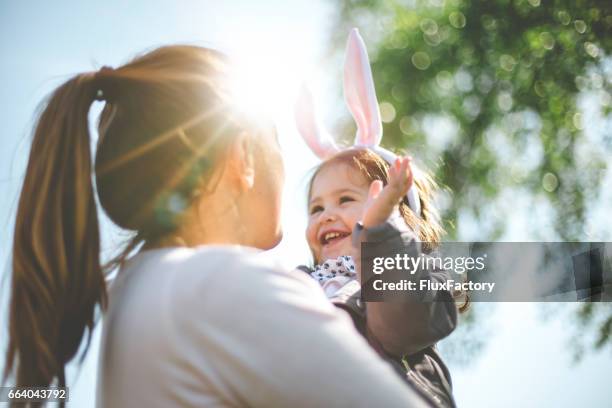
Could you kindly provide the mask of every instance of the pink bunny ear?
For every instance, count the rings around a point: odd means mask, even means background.
[[[334,142],[332,138],[319,123],[316,117],[312,95],[307,86],[303,83],[295,107],[294,111],[296,123],[298,130],[309,147],[317,156],[323,160],[331,156],[339,151],[339,149]]]
[[[367,147],[379,155],[392,166],[398,156],[393,153],[379,146],[382,138],[382,123],[369,60],[364,42],[357,29],[353,28],[349,35],[346,52],[344,72],[344,90],[345,100],[357,124],[357,132],[354,145]],[[420,217],[421,211],[419,195],[414,182],[408,191],[407,196],[410,208]]]
[[[366,146],[370,147],[379,145],[382,137],[382,123],[369,61],[365,45],[357,29],[353,27],[348,38],[344,70],[344,90],[345,100],[357,124],[357,131],[355,145]]]

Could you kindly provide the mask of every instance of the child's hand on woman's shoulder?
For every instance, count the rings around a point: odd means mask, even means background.
[[[413,175],[410,164],[412,158],[408,156],[397,158],[393,166],[389,167],[389,182],[384,188],[381,180],[376,180],[371,183],[366,203],[363,210],[362,223],[365,228],[369,228],[385,222],[389,218],[401,199],[406,195],[413,182]]]

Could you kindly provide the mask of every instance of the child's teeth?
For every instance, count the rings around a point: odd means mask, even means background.
[[[330,232],[332,233],[327,233],[325,236],[325,240],[328,240],[339,236],[341,234],[334,232]]]

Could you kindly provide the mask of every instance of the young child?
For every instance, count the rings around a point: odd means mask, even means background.
[[[374,256],[392,256],[407,249],[431,253],[439,241],[443,231],[437,220],[437,214],[431,203],[435,182],[421,172],[413,174],[409,158],[399,158],[379,146],[382,135],[382,127],[365,47],[355,28],[349,37],[345,67],[344,87],[347,104],[357,123],[356,146],[343,151],[318,127],[310,95],[304,92],[296,110],[298,128],[313,151],[326,160],[316,170],[311,180],[308,193],[309,219],[306,236],[316,264],[315,268],[299,267],[318,281],[331,301],[337,306],[349,312],[358,330],[379,353],[385,358],[436,407],[454,407],[450,373],[435,348],[435,343],[449,334],[456,327],[457,311],[451,292],[441,291],[432,294],[428,302],[393,303],[387,302],[360,302],[359,242],[379,242],[383,252]],[[416,281],[425,279],[444,281],[450,277],[444,270],[420,270],[410,277]]]
[[[359,257],[358,242],[363,241],[380,241],[384,243],[385,253],[378,253],[374,256],[391,256],[411,246],[419,248],[425,253],[430,253],[440,237],[442,230],[436,220],[431,202],[432,180],[417,177],[414,182],[418,186],[422,215],[419,219],[409,207],[405,194],[413,180],[409,158],[399,158],[392,167],[370,150],[357,148],[342,152],[320,164],[311,181],[309,191],[309,217],[306,236],[316,264],[314,268],[300,267],[320,283],[328,297],[335,305],[348,311],[358,329],[377,351],[392,362],[403,375],[433,401],[434,406],[454,406],[449,372],[434,346],[435,342],[445,337],[454,329],[456,322],[456,308],[449,292],[437,292],[433,301],[422,303],[401,303],[369,302],[364,306],[360,301],[360,283],[359,268],[355,263]],[[416,281],[424,279],[444,281],[449,277],[444,270],[423,270],[410,277]],[[418,237],[413,231],[419,231]]]

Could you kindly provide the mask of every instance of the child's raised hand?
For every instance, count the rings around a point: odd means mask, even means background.
[[[371,183],[367,199],[362,217],[362,223],[365,228],[370,228],[386,221],[391,215],[394,209],[398,204],[402,197],[406,195],[413,182],[413,175],[410,164],[411,156],[397,158],[395,162],[389,169],[389,181],[387,185],[383,187],[382,181],[376,180]]]

